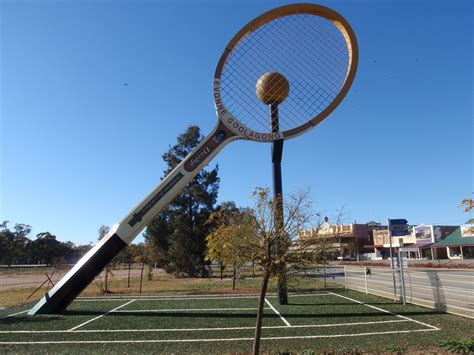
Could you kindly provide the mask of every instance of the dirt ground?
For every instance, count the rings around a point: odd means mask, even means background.
[[[34,288],[38,287],[47,280],[46,272],[55,284],[57,282],[67,273],[68,268],[54,269],[51,267],[42,267],[40,268],[0,269],[0,291],[4,291],[17,290],[29,288]],[[116,269],[112,271],[114,279],[126,279],[128,275],[128,269]],[[140,275],[141,269],[139,268],[131,268],[131,277],[136,277]]]

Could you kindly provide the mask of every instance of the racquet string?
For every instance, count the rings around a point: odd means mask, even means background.
[[[259,78],[266,72],[277,72],[283,75],[289,83],[290,89],[287,99],[279,105],[279,117],[280,131],[286,131],[303,125],[325,110],[335,99],[345,82],[350,68],[350,49],[342,32],[333,22],[322,17],[309,14],[295,14],[280,17],[269,22],[242,37],[232,50],[224,65],[221,77],[221,95],[224,105],[237,119],[250,129],[259,132],[271,132],[268,107],[258,99],[255,93],[255,87]],[[275,88],[279,87],[276,82]]]

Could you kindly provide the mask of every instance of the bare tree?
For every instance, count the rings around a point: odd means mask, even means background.
[[[98,283],[98,285],[101,290],[101,292],[106,294],[110,292],[109,285],[109,277],[113,275],[112,271],[112,267],[113,261],[112,261],[104,267],[104,280],[103,284],[102,281],[99,276]],[[110,227],[105,225],[101,225],[98,230],[98,240],[102,240],[109,232],[110,231]]]
[[[253,351],[254,355],[259,353],[263,311],[268,284],[270,277],[283,268],[291,268],[300,265],[308,254],[305,252],[310,244],[306,240],[298,238],[301,232],[309,227],[312,221],[312,205],[309,195],[309,189],[289,195],[285,198],[283,229],[277,227],[281,221],[277,221],[274,212],[277,207],[275,201],[271,199],[269,188],[257,188],[252,195],[255,202],[253,207],[249,209],[238,218],[229,223],[224,216],[218,217],[217,227],[208,239],[212,241],[208,247],[214,248],[209,254],[223,258],[229,255],[231,259],[239,256],[240,260],[253,261],[263,269],[262,284],[259,299]]]

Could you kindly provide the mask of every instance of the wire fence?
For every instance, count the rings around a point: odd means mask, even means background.
[[[474,318],[474,271],[470,270],[424,270],[420,271],[407,268],[403,270],[403,278],[398,268],[393,270],[389,268],[357,267],[344,266],[344,283],[346,288],[393,299],[402,303],[404,298],[407,303],[411,303],[470,318]]]

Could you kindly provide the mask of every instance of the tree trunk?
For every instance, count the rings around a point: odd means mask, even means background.
[[[220,279],[223,280],[223,266],[222,262],[219,262],[220,268]]]
[[[141,295],[142,291],[142,287],[143,275],[144,267],[144,263],[143,261],[141,269],[140,282],[139,292]]]
[[[131,265],[131,259],[128,264],[128,274],[127,287],[130,287],[130,281]]]
[[[323,271],[324,287],[325,288],[327,287],[326,276],[326,251],[325,244],[323,244]]]
[[[233,268],[232,283],[232,290],[235,290],[236,280],[236,266],[234,263]]]
[[[152,281],[153,277],[153,273],[152,270],[153,270],[151,265],[148,265],[148,281]]]
[[[253,348],[253,355],[259,355],[260,345],[261,332],[263,317],[263,311],[265,302],[265,298],[268,284],[270,276],[270,270],[266,266],[264,271],[261,291],[259,301],[258,311],[257,314],[257,318]]]
[[[105,280],[104,293],[108,293],[108,275],[109,273],[107,269],[105,271]]]

